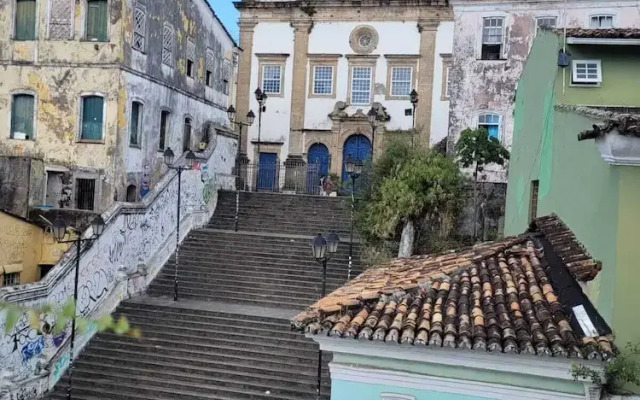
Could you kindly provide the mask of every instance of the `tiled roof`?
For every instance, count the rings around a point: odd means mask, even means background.
[[[453,253],[397,259],[384,266],[370,269],[296,316],[292,322],[294,329],[337,337],[452,348],[597,359],[609,357],[612,353],[611,340],[602,329],[595,337],[584,336],[579,328],[574,330],[571,323],[571,308],[564,306],[550,279],[550,266],[535,236],[549,233],[548,241],[555,252],[560,249],[559,259],[577,257],[579,263],[587,260],[579,256],[582,248],[556,216],[536,220],[540,231],[476,246]],[[586,264],[576,264],[573,274],[591,276],[594,272],[586,270]]]
[[[577,239],[571,230],[554,214],[542,217],[535,220],[532,224],[532,229],[540,231],[552,245],[555,252],[561,259],[574,278],[580,281],[589,281],[595,278],[602,267],[600,262],[592,259],[592,258],[584,247]]]
[[[634,28],[622,28],[600,29],[569,28],[568,28],[567,27],[566,32],[567,37],[582,38],[591,38],[614,39],[636,39],[640,38],[640,29]],[[556,32],[560,34],[564,34],[564,29],[555,29]]]
[[[591,129],[584,130],[578,134],[578,140],[594,139],[615,130],[619,134],[633,136],[640,138],[640,114],[625,114],[609,113],[610,115],[606,118],[604,122],[598,124],[594,124]]]

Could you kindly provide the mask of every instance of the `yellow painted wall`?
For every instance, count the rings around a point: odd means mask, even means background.
[[[640,303],[640,292],[636,286],[640,280],[640,245],[638,241],[638,225],[640,221],[640,167],[626,166],[618,166],[619,182],[619,194],[617,248],[617,260],[615,281],[613,319],[612,327],[616,336],[616,342],[618,346],[624,346],[627,342],[640,343],[640,326],[635,309]]]
[[[55,264],[68,248],[67,244],[57,244],[51,235],[45,234],[44,230],[39,227],[0,211],[0,213],[0,258],[0,276],[3,272],[2,267],[21,263],[23,267],[20,277],[20,283],[28,283],[36,281],[40,278],[39,264]],[[0,285],[2,285],[2,279],[0,279]]]

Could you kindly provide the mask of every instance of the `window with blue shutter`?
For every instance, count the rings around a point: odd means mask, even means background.
[[[83,98],[82,111],[82,119],[81,134],[80,138],[83,140],[100,141],[103,139],[103,121],[104,99],[99,96],[88,96]]]
[[[15,27],[15,33],[14,38],[17,40],[35,40],[36,36],[36,0],[16,0]]]
[[[11,128],[10,137],[13,139],[30,140],[34,140],[34,96],[26,94],[19,94],[12,97],[11,114]]]
[[[89,40],[102,42],[107,41],[107,10],[108,0],[87,0],[86,31],[86,38]]]

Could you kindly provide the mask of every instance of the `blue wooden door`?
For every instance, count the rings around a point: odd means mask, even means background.
[[[328,174],[329,166],[329,153],[328,149],[324,144],[316,143],[310,147],[308,152],[307,177],[306,182],[307,190],[307,194],[319,194],[320,190],[320,179]]]
[[[346,165],[347,159],[351,156],[354,161],[360,160],[363,162],[371,157],[372,148],[371,143],[367,137],[361,134],[357,134],[349,137],[345,142],[343,152],[343,157],[342,180],[344,183],[349,177],[346,171]]]
[[[259,157],[257,190],[274,190],[277,176],[277,153],[260,153]]]

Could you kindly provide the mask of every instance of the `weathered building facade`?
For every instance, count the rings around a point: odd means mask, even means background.
[[[452,152],[462,130],[468,128],[485,127],[491,135],[498,137],[505,147],[510,149],[512,143],[514,100],[517,83],[539,26],[560,27],[622,28],[640,26],[640,10],[637,6],[637,1],[533,1],[529,0],[520,2],[506,1],[451,0],[455,21],[453,51],[453,64],[450,80],[451,103],[450,108],[448,150]],[[506,182],[506,168],[488,166],[486,181]]]
[[[236,45],[206,1],[94,0],[0,0],[0,122],[0,155],[36,158],[44,161],[42,195],[28,201],[35,206],[103,211],[115,201],[138,201],[163,174],[162,152],[170,146],[178,156],[187,149],[195,150],[214,140],[219,131],[227,131],[226,109],[233,80]]]
[[[424,144],[434,143],[446,136],[448,101],[446,78],[450,63],[453,26],[451,12],[444,1],[410,3],[394,0],[382,4],[369,0],[353,3],[334,1],[315,2],[312,6],[302,1],[278,2],[253,0],[236,3],[240,13],[240,46],[243,50],[239,63],[237,105],[238,117],[243,118],[251,109],[258,117],[243,139],[242,150],[252,162],[285,163],[286,167],[319,161],[322,175],[328,172],[344,175],[343,161],[349,155],[361,159],[380,149],[385,139],[385,131],[410,130],[415,125],[418,132],[414,139]],[[268,96],[259,124],[259,106],[254,93],[258,88]],[[418,93],[415,115],[410,96],[412,89]],[[370,124],[367,114],[372,108],[377,116],[373,128]]]

